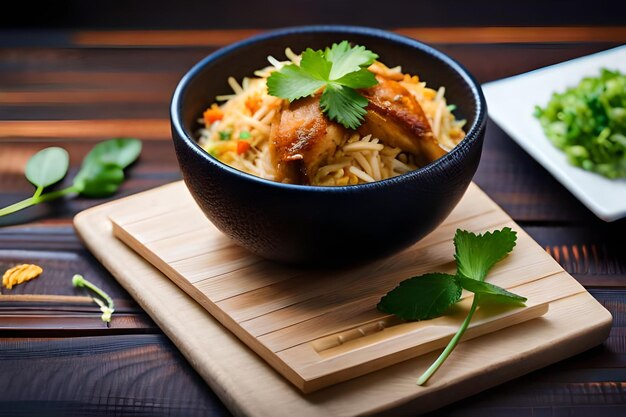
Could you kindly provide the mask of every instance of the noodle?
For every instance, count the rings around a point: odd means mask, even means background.
[[[354,166],[351,166],[348,170],[359,178],[366,182],[372,182],[376,180],[358,168]]]
[[[244,78],[240,83],[231,76],[227,80],[234,93],[217,96],[215,101],[222,102],[219,108],[223,114],[221,120],[213,121],[198,130],[199,143],[208,153],[239,170],[273,181],[277,175],[270,153],[269,139],[271,124],[284,101],[267,93],[266,80],[272,72],[289,64],[299,64],[300,56],[288,49],[284,52],[288,60],[280,61],[273,57],[267,57],[270,65],[254,72],[255,78]],[[414,156],[384,143],[370,135],[362,136],[355,132],[338,145],[336,152],[310,178],[311,184],[325,186],[348,185],[371,182],[396,176],[417,169]],[[377,61],[369,70],[397,80],[419,103],[440,146],[448,152],[466,135],[462,129],[464,121],[456,120],[445,98],[445,88],[441,87],[436,91],[430,88],[415,75],[403,74],[400,67],[389,68]],[[240,146],[240,142],[248,142],[249,146]],[[204,119],[199,119],[200,123],[205,123]]]

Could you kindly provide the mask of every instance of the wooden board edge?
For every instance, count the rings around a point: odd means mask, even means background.
[[[445,338],[440,339],[387,355],[338,372],[334,372],[331,376],[323,376],[309,379],[305,378],[302,390],[304,394],[308,394],[327,387],[359,377],[428,353],[445,347],[455,334],[451,334]],[[536,319],[546,314],[549,309],[550,302],[544,302],[520,310],[519,314],[506,318],[483,323],[478,327],[470,327],[464,336],[463,341],[467,341],[513,326]],[[306,368],[302,371],[306,371],[310,368]]]
[[[309,378],[297,367],[292,363],[283,359],[262,342],[250,334],[213,302],[205,297],[199,290],[180,275],[166,263],[161,266],[156,255],[146,247],[125,229],[125,225],[118,224],[113,212],[108,215],[112,225],[113,235],[120,240],[168,277],[180,288],[208,311],[220,322],[282,375],[305,393],[309,393],[343,381],[375,371],[387,366],[436,350],[440,346],[432,346],[427,350],[413,355],[403,351],[394,354],[400,358],[387,363],[388,356],[374,362],[381,362],[368,371],[366,365],[359,365],[340,372],[341,376],[324,382],[322,378]],[[502,210],[476,184],[471,183],[465,194],[473,193],[496,208]],[[144,192],[164,192],[163,188],[174,186],[185,186],[179,182]],[[508,223],[518,226],[506,213],[502,211]],[[523,235],[532,243],[537,245],[535,241],[518,227]],[[528,317],[512,324],[517,324],[535,317]],[[350,376],[350,372],[356,368],[360,369],[354,375]],[[496,325],[493,331],[499,330],[504,327]],[[121,207],[125,203],[124,199],[119,201]]]
[[[116,267],[102,250],[101,245],[105,243],[120,243],[115,250],[118,254],[130,254],[133,268],[143,270],[157,278],[161,275],[162,283],[169,287],[170,294],[181,294],[187,295],[156,268],[113,236],[111,223],[108,219],[112,209],[139,193],[108,202],[84,210],[76,214],[73,219],[73,226],[80,240],[93,255],[115,278],[118,283],[123,287],[154,321],[181,353],[188,362],[201,376],[208,386],[236,417],[256,416],[257,405],[246,397],[245,401],[239,396],[230,391],[227,377],[223,376],[229,374],[228,370],[219,362],[213,363],[207,368],[199,368],[195,365],[196,361],[194,350],[184,346],[184,340],[180,335],[166,327],[172,319],[166,316],[162,317],[157,311],[158,300],[152,300],[139,296],[137,287],[133,284],[122,279],[123,273],[120,267]],[[195,310],[196,318],[201,316],[206,323],[215,327],[222,326],[199,304]],[[182,180],[159,187],[148,191],[157,190],[161,188],[183,184]],[[237,340],[237,347],[243,347],[242,343]],[[309,412],[306,417],[315,417]],[[231,339],[237,339],[233,334]],[[291,389],[291,384],[286,383]]]
[[[471,396],[509,381],[523,376],[548,366],[572,357],[599,345],[606,340],[609,335],[612,324],[612,315],[589,292],[585,291],[555,301],[566,303],[578,297],[586,297],[603,316],[592,325],[581,329],[569,338],[563,338],[558,342],[542,349],[525,352],[524,357],[511,358],[495,367],[489,368],[489,372],[474,372],[465,379],[434,387],[427,384],[424,388],[432,388],[428,395],[415,395],[402,401],[384,405],[360,416],[378,416],[383,417],[414,416],[416,408],[422,413],[430,412],[452,403]],[[527,366],[531,357],[537,360],[531,368]]]
[[[96,206],[91,207],[81,211],[74,215],[72,221],[74,228],[78,233],[80,230],[86,230],[90,227],[87,225],[83,225],[84,222],[88,223],[92,217],[97,217],[99,213],[106,213],[103,217],[109,217],[115,212],[110,209],[122,205],[128,201],[136,198],[140,195],[148,195],[154,193],[158,193],[170,188],[185,187],[183,180],[179,180],[169,183],[147,190],[143,191],[120,198],[106,202]],[[79,232],[78,234],[82,238]]]
[[[514,373],[503,378],[500,374],[468,381],[473,389],[464,391],[457,390],[451,395],[445,395],[439,392],[435,393],[436,398],[423,403],[419,395],[409,398],[400,398],[393,401],[382,403],[365,411],[361,408],[355,409],[349,404],[339,410],[331,404],[320,400],[307,400],[296,394],[290,385],[268,367],[258,363],[249,349],[244,349],[241,343],[233,336],[221,331],[221,326],[201,306],[189,307],[196,324],[206,326],[207,332],[232,348],[238,360],[242,360],[242,366],[252,367],[262,374],[266,382],[255,390],[247,381],[243,384],[231,377],[231,373],[220,360],[209,361],[205,366],[198,366],[198,354],[203,351],[202,338],[186,340],[181,333],[170,329],[163,330],[180,350],[183,355],[196,369],[207,383],[236,416],[273,416],[277,406],[267,398],[281,389],[281,409],[302,417],[323,415],[330,416],[412,416],[435,409],[551,364],[564,358],[558,346],[551,347],[542,357],[542,361],[532,368],[525,368],[522,360],[512,369]],[[126,267],[135,272],[142,272],[163,287],[162,292],[174,297],[187,296],[156,269],[111,235],[108,221],[104,225],[108,209],[119,202],[114,201],[82,211],[74,220],[74,224],[78,235],[95,256],[137,300],[141,306],[160,326],[175,319],[159,313],[157,300],[137,295],[143,290],[150,290],[143,282],[136,283],[124,279],[124,269],[113,261],[114,257],[127,255]],[[601,306],[606,313],[604,328],[596,326],[591,335],[597,342],[582,344],[586,339],[584,333],[570,343],[579,353],[605,340],[610,330],[611,314]],[[108,244],[113,246],[111,252],[102,249]],[[242,394],[240,389],[251,388],[250,392]],[[587,293],[598,305],[597,301]]]
[[[156,260],[156,256],[138,241],[122,227],[109,217],[112,227],[113,236],[152,265],[168,278],[196,302],[204,308],[219,322],[229,331],[236,335],[245,345],[257,354],[300,390],[304,390],[305,380],[294,370],[289,365],[283,361],[256,338],[251,335],[238,325],[231,317],[226,314],[215,304],[206,297],[188,281],[182,277],[172,268],[168,268],[169,265],[162,269],[157,266]]]
[[[331,377],[321,376],[312,378],[306,376],[310,369],[306,367],[302,368],[273,351],[261,341],[249,333],[191,283],[183,277],[173,268],[165,262],[159,262],[157,255],[135,238],[133,234],[129,233],[123,225],[118,224],[114,216],[109,214],[109,220],[112,225],[113,236],[125,244],[174,282],[181,289],[201,305],[221,323],[267,362],[276,370],[305,394],[366,374],[371,373],[383,368],[430,352],[439,348],[448,342],[443,339],[439,340],[444,344],[427,343],[424,350],[420,346],[396,352],[363,364],[357,365],[333,374]],[[494,331],[538,317],[546,313],[548,309],[548,302],[527,308],[508,321],[499,319],[496,323],[487,323],[484,327]],[[478,187],[472,184],[473,191],[468,188],[468,192],[480,192],[482,197],[489,199]],[[477,328],[473,328],[467,333],[473,338],[479,336]],[[505,325],[505,321],[512,324]],[[508,222],[512,222],[509,217]]]

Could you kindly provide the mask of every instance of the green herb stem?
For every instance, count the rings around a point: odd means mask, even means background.
[[[44,193],[46,188],[62,180],[68,172],[69,166],[69,156],[66,150],[58,147],[51,147],[43,149],[35,154],[28,160],[25,171],[25,176],[36,188],[34,194],[28,198],[0,209],[0,217],[10,214],[37,204],[57,199],[69,194],[80,195],[88,197],[107,197],[117,191],[124,180],[124,174],[123,170],[137,159],[141,151],[142,145],[138,139],[128,138],[117,138],[98,143],[85,157],[78,172],[73,181],[73,185],[65,189]]]
[[[83,287],[87,288],[95,293],[107,302],[107,306],[103,305],[103,303],[98,300],[94,298],[94,301],[101,307],[102,315],[102,320],[106,322],[110,322],[112,313],[114,312],[114,302],[112,298],[105,292],[94,284],[87,280],[80,274],[75,274],[72,278],[72,282],[73,286],[78,287]]]
[[[439,368],[446,360],[451,353],[455,348],[467,329],[477,308],[480,296],[476,293],[470,309],[463,323],[454,336],[450,341],[442,353],[432,365],[418,378],[416,383],[420,386],[425,384],[429,379]]]
[[[0,216],[2,216],[10,214],[30,206],[37,204],[38,197],[33,196],[21,201],[0,209]]]
[[[40,190],[38,189],[33,196],[8,206],[0,209],[0,217],[7,215],[31,206],[56,199],[66,195],[74,193],[78,193],[78,190],[73,186],[67,188],[43,194],[37,192]]]
[[[110,308],[114,308],[114,303],[111,297],[106,293],[94,284],[84,278],[82,275],[76,274],[72,280],[74,286],[81,287],[85,287],[89,289],[98,295],[105,300],[108,304]]]
[[[526,298],[489,283],[484,282],[487,275],[494,265],[506,257],[516,245],[517,235],[510,227],[481,234],[476,234],[465,230],[457,229],[454,237],[455,255],[457,274],[430,273],[404,280],[395,288],[382,297],[378,305],[380,311],[394,315],[405,320],[425,320],[439,316],[460,300],[463,289],[474,293],[474,298],[466,318],[441,354],[429,368],[416,381],[417,385],[423,385],[438,370],[458,344],[466,331],[480,302],[487,300],[494,302],[513,304],[525,303]]]
[[[34,192],[33,198],[37,198],[37,197],[41,196],[42,193],[45,187],[41,186],[38,186],[36,189],[35,194]]]

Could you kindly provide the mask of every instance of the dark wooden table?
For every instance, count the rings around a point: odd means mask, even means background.
[[[71,275],[81,273],[113,295],[118,309],[109,327],[101,323],[96,306],[41,303],[0,303],[0,416],[34,415],[86,416],[91,415],[162,416],[230,415],[223,405],[155,324],[84,248],[71,226],[73,215],[104,200],[77,198],[35,207],[0,220],[0,272],[19,262],[36,263],[44,267],[46,276],[3,292],[7,294],[83,294],[71,286]],[[0,207],[30,196],[33,187],[23,177],[24,162],[37,150],[52,145],[63,146],[71,153],[72,175],[84,155],[97,141],[116,136],[137,136],[146,144],[139,163],[132,167],[118,197],[142,191],[181,178],[169,136],[168,103],[177,81],[190,66],[216,48],[250,35],[255,31],[235,30],[229,31],[159,32],[0,32]],[[626,415],[626,284],[626,220],[607,224],[597,219],[495,125],[490,122],[476,182],[613,314],[614,326],[606,343],[582,354],[447,407],[434,415],[465,416],[601,416]],[[482,83],[616,46],[626,41],[626,27],[578,28],[402,29],[404,33],[430,43],[462,62]]]

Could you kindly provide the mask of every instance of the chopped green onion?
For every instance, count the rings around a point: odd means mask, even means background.
[[[231,137],[231,132],[229,131],[219,131],[220,140],[225,141],[225,140],[229,140]]]
[[[626,177],[626,74],[606,69],[601,69],[599,75],[585,77],[575,86],[570,87],[562,92],[555,92],[544,108],[536,106],[535,113],[548,139],[558,148],[565,152],[568,163],[613,179]]]
[[[251,138],[251,136],[250,132],[246,131],[241,131],[239,135],[239,138],[242,139],[247,139]]]

